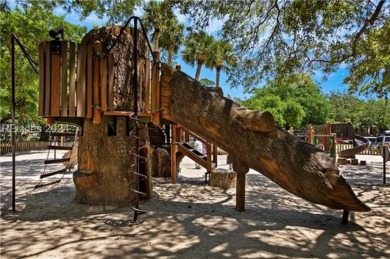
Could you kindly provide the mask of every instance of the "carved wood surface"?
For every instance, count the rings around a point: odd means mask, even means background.
[[[161,78],[162,114],[163,118],[170,120],[185,127],[195,133],[220,147],[232,156],[236,173],[246,172],[249,167],[263,174],[283,188],[296,195],[311,202],[327,206],[334,209],[344,209],[350,211],[367,211],[371,209],[357,198],[350,186],[340,174],[329,155],[310,144],[301,141],[279,127],[275,126],[272,116],[268,113],[247,110],[232,100],[209,90],[191,77],[180,71],[176,71],[164,64]]]

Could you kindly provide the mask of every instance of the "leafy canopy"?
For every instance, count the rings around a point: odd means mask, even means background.
[[[43,8],[31,10],[29,9],[24,10],[17,8],[11,11],[4,3],[0,14],[0,26],[2,29],[0,33],[0,40],[1,44],[0,49],[1,53],[0,62],[0,68],[2,72],[0,75],[0,80],[1,84],[0,93],[1,104],[0,109],[0,116],[2,122],[10,118],[11,108],[11,70],[10,66],[11,62],[11,35],[15,34],[35,62],[38,62],[38,44],[43,41],[51,40],[48,31],[53,28],[63,27],[65,31],[65,38],[69,40],[80,41],[82,36],[86,33],[86,28],[70,24],[64,21],[64,18],[55,16],[49,11]],[[38,76],[34,70],[30,65],[18,45],[15,45],[15,54],[16,68],[15,72],[16,82],[16,116],[20,124],[26,124],[40,121],[37,115],[38,85]]]
[[[304,71],[308,73],[320,70],[326,74],[336,70],[341,66],[347,66],[350,70],[350,74],[344,81],[350,84],[350,91],[368,94],[375,93],[380,97],[385,96],[390,90],[389,82],[390,72],[389,62],[390,54],[389,40],[390,28],[390,1],[349,0],[345,1],[333,0],[328,1],[286,0],[266,0],[218,1],[179,0],[173,1],[182,13],[191,17],[191,27],[197,30],[206,28],[215,19],[222,20],[221,35],[235,46],[236,53],[239,58],[238,66],[230,72],[229,79],[233,86],[241,85],[248,89],[258,86],[265,78],[280,78]]]

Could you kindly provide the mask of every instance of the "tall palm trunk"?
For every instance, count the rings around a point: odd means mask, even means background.
[[[173,43],[171,43],[170,45],[169,43],[168,52],[168,64],[169,66],[173,66],[172,62],[172,58],[174,50],[174,46],[175,47]]]
[[[204,63],[202,60],[198,59],[197,64],[196,72],[195,77],[196,80],[199,80],[201,70]]]
[[[221,73],[222,66],[217,66],[216,69],[216,86],[215,86],[216,88],[220,87],[220,71]]]
[[[160,29],[158,25],[157,26],[156,24],[154,29],[155,29],[153,37],[153,49],[154,51],[158,51],[159,49],[159,45],[160,33]]]

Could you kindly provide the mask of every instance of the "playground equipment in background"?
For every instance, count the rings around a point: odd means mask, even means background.
[[[338,155],[339,157],[350,158],[355,158],[356,155],[366,150],[369,146],[369,141],[365,138],[361,136],[356,134],[352,135],[353,129],[352,124],[348,123],[339,123],[337,124],[311,125],[309,125],[308,130],[308,142],[314,145],[322,147],[325,152],[328,152],[334,159]],[[337,155],[337,149],[336,138],[341,138],[346,136],[347,133],[349,139],[351,139],[353,143],[353,147],[348,149],[340,150]],[[332,131],[332,129],[340,133],[340,135]]]
[[[336,134],[330,132],[330,124],[327,124],[323,125],[308,125],[307,141],[311,144],[316,146],[322,150],[330,154],[334,161],[335,163],[336,153]]]
[[[354,142],[354,147],[350,149],[341,150],[339,153],[339,157],[350,158],[355,158],[356,155],[362,152],[368,148],[370,144],[369,140],[359,135],[355,135],[354,137],[353,144]]]

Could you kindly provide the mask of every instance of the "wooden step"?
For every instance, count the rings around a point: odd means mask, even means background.
[[[40,178],[41,179],[54,175],[64,173],[68,170],[65,168],[63,169],[52,172],[44,174],[41,175]]]
[[[56,159],[46,160],[45,159],[44,164],[46,164],[61,163],[70,161],[70,158],[62,158],[60,159]]]
[[[73,132],[51,132],[50,135],[53,136],[75,136],[75,133]]]
[[[74,148],[71,146],[60,146],[50,145],[49,144],[48,149],[59,150],[71,150]]]

